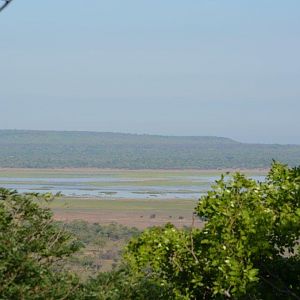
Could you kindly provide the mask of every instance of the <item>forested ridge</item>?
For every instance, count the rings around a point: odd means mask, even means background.
[[[42,131],[20,130],[0,130],[0,167],[52,168],[69,167],[88,167],[111,168],[146,169],[203,169],[226,168],[261,168],[268,167],[272,159],[279,160],[293,166],[300,164],[300,145],[254,144],[241,143],[228,138],[204,136],[185,137],[174,136],[140,135],[133,134],[65,131]]]

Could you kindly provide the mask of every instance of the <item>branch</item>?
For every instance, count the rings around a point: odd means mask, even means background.
[[[12,1],[13,0],[2,0],[5,2],[1,4],[0,5],[0,12],[9,5]]]
[[[193,234],[193,230],[195,226],[194,224],[195,222],[195,215],[193,212],[191,231],[190,236],[191,248],[190,250],[192,255],[196,262],[197,263],[199,263],[199,261],[194,251],[194,243]]]
[[[264,276],[261,276],[261,279],[266,283],[276,290],[277,291],[283,294],[286,294],[291,296],[296,299],[300,300],[300,297],[287,287],[281,279],[280,277],[274,274],[269,270],[265,264],[261,263],[260,265],[263,267],[270,277],[274,278],[284,285],[285,290],[278,287],[278,286],[271,281],[267,280]]]
[[[279,288],[274,284],[270,281],[269,282],[266,278],[262,277],[261,277],[263,281],[269,285],[273,288],[280,293],[289,295],[299,300],[300,298],[300,297],[290,290],[291,289],[286,288],[286,290],[283,290]]]

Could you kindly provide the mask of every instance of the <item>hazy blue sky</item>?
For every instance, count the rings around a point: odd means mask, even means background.
[[[256,142],[300,143],[300,0],[151,0],[69,1],[14,0],[10,6],[0,14],[0,128],[74,130],[109,131],[179,135],[213,135],[230,137],[241,141]]]

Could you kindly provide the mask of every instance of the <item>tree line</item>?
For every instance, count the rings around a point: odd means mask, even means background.
[[[279,160],[292,166],[300,165],[300,145],[272,145],[240,143],[227,138],[213,137],[177,137],[108,133],[86,132],[65,132],[43,131],[13,130],[0,130],[0,167],[21,168],[75,168],[86,167],[136,169],[206,169],[229,168],[268,168],[272,159]]]

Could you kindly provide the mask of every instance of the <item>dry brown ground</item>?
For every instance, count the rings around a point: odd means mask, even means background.
[[[161,226],[169,222],[173,224],[178,227],[188,226],[192,226],[193,222],[195,227],[201,227],[202,223],[197,219],[193,219],[193,213],[169,214],[165,214],[157,212],[146,212],[141,211],[129,212],[103,211],[87,212],[82,212],[69,210],[58,210],[54,209],[54,217],[56,220],[68,222],[75,220],[84,220],[88,222],[95,223],[104,224],[117,223],[126,226],[131,227],[135,227],[139,229],[144,229],[148,227],[155,226]]]

